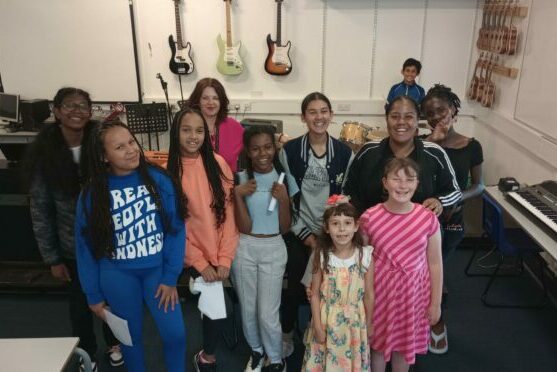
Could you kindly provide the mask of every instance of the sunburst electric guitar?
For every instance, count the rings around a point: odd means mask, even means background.
[[[272,75],[286,75],[290,73],[292,69],[292,63],[289,54],[291,43],[290,41],[283,45],[281,41],[281,7],[283,0],[275,0],[277,3],[277,28],[276,41],[272,41],[270,33],[267,37],[268,55],[265,62],[265,70]]]
[[[183,75],[191,74],[194,70],[194,64],[191,55],[191,46],[190,42],[184,43],[182,37],[179,4],[180,0],[173,0],[174,4],[176,24],[176,33],[177,41],[175,42],[172,35],[169,36],[168,40],[172,55],[169,64],[169,68],[174,74]]]
[[[237,75],[242,73],[244,68],[243,60],[241,60],[240,53],[241,42],[237,41],[234,45],[232,41],[231,20],[230,7],[231,0],[224,0],[226,7],[226,43],[220,34],[217,39],[217,43],[219,50],[219,55],[217,63],[217,70],[224,75]]]

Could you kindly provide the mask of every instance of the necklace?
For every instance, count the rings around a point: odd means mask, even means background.
[[[210,132],[211,141],[213,145],[214,151],[218,153],[219,151],[219,127],[215,122],[215,126],[214,129],[211,134]]]

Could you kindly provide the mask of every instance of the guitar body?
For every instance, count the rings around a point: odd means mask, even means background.
[[[484,94],[484,89],[486,81],[485,80],[483,77],[480,77],[478,82],[478,86],[476,94],[476,98],[475,98],[477,102],[481,102]]]
[[[179,48],[172,35],[170,35],[168,40],[169,44],[172,54],[171,58],[169,62],[169,67],[171,71],[175,74],[182,75],[186,75],[191,74],[194,70],[194,66],[193,61],[191,57],[191,44],[188,42],[184,48]]]
[[[472,79],[468,92],[468,98],[472,100],[475,100],[477,96],[477,93],[479,84],[479,80],[477,76],[474,76]]]
[[[242,73],[244,68],[244,65],[239,53],[241,46],[241,42],[237,41],[235,44],[228,48],[225,43],[220,34],[217,39],[217,43],[219,50],[219,56],[217,62],[217,69],[221,74],[226,75],[238,75]]]
[[[479,83],[479,78],[477,73],[480,66],[483,66],[483,52],[478,58],[478,59],[475,66],[474,72],[467,95],[469,99],[474,100],[477,98],[477,95]]]
[[[497,49],[496,52],[500,54],[504,54],[507,52],[507,48],[509,35],[509,31],[505,26],[502,31],[497,45]]]
[[[492,81],[488,81],[485,87],[483,95],[481,102],[482,106],[487,107],[492,107],[493,103],[494,103],[495,89],[495,85]]]
[[[276,42],[271,39],[271,35],[269,33],[267,37],[268,55],[264,64],[265,69],[269,74],[274,75],[286,75],[290,73],[292,69],[292,63],[290,58],[289,53],[291,46],[291,42],[289,41],[283,46],[278,45]]]
[[[515,26],[511,26],[509,33],[508,42],[507,54],[509,55],[513,55],[516,53],[518,42],[518,31]]]

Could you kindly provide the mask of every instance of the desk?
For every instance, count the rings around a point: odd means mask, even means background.
[[[531,215],[524,209],[519,208],[509,201],[498,188],[497,186],[490,186],[485,189],[488,195],[492,197],[512,219],[516,221],[519,226],[545,251],[554,259],[557,260],[557,237],[539,226],[538,224],[534,222],[535,217]]]
[[[13,132],[9,132],[4,129],[0,129],[0,143],[15,143],[13,144],[21,143],[29,143],[33,142],[38,132],[29,132],[23,131]]]
[[[64,369],[73,352],[76,352],[85,359],[85,371],[91,371],[91,362],[87,355],[83,355],[84,351],[77,347],[80,338],[75,337],[66,337],[64,338],[31,338],[9,339],[0,339],[0,368],[2,371],[19,372],[58,372]]]
[[[22,188],[19,163],[7,163],[0,149],[0,224],[2,231],[2,238],[0,241],[0,261],[19,261],[42,262],[33,233],[29,208],[29,198],[26,191]],[[23,149],[28,144],[34,141],[38,132],[9,132],[0,127],[0,144],[7,144],[19,146]]]

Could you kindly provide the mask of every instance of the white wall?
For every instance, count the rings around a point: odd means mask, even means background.
[[[283,41],[291,40],[293,44],[291,55],[294,67],[290,76],[274,77],[265,73],[263,63],[267,53],[265,38],[269,32],[275,38],[276,24],[276,6],[274,0],[243,0],[232,3],[232,17],[233,39],[243,41],[243,57],[248,69],[239,77],[226,77],[219,74],[215,66],[218,53],[215,40],[218,34],[224,32],[224,1],[187,1],[181,3],[184,38],[192,43],[197,72],[183,78],[184,96],[188,95],[198,79],[207,76],[217,77],[222,81],[234,103],[240,103],[243,111],[245,103],[251,103],[252,113],[298,113],[300,99],[311,91],[322,90],[334,100],[336,106],[345,101],[351,105],[348,114],[381,114],[384,99],[391,85],[401,80],[400,70],[403,60],[411,56],[423,61],[424,67],[420,81],[426,88],[441,80],[462,93],[465,89],[475,15],[476,0],[284,0],[283,5]],[[164,97],[156,74],[160,71],[169,83],[170,97],[174,100],[180,98],[178,79],[170,73],[167,66],[169,57],[167,36],[175,33],[173,6],[172,1],[148,0],[135,0],[142,81],[145,101],[160,100]]]
[[[517,116],[518,96],[538,96],[543,99],[553,96],[551,105],[556,106],[557,100],[551,92],[541,91],[533,89],[529,86],[521,86],[520,82],[522,78],[530,80],[541,74],[551,74],[551,71],[529,70],[523,70],[523,59],[529,48],[527,41],[533,35],[528,35],[529,23],[535,23],[541,21],[535,18],[544,12],[539,10],[540,2],[528,0],[521,3],[530,7],[528,17],[515,23],[521,32],[519,39],[519,50],[515,56],[508,56],[503,58],[504,65],[520,69],[520,75],[516,80],[493,74],[493,78],[496,84],[496,99],[492,110],[481,107],[479,104],[468,102],[476,119],[474,125],[474,134],[482,143],[485,156],[485,177],[487,184],[495,184],[500,177],[512,176],[523,183],[534,184],[549,179],[557,179],[557,138],[552,138],[545,133],[535,130],[535,123],[522,122]],[[472,75],[475,62],[479,53],[474,47],[468,75]],[[538,115],[543,117],[548,122],[554,122],[554,118],[550,117],[549,111],[540,111]],[[533,13],[531,6],[537,7]],[[474,36],[474,41],[477,37],[477,31]],[[479,10],[478,17],[482,17]]]
[[[276,27],[276,3],[272,0],[245,0],[232,2],[232,18],[233,40],[241,40],[246,71],[238,77],[225,77],[217,72],[215,65],[218,54],[215,40],[218,34],[224,32],[224,3],[220,1],[201,1],[187,0],[180,3],[184,40],[192,43],[197,72],[182,78],[184,97],[188,96],[198,79],[207,76],[217,77],[223,83],[231,100],[231,108],[239,104],[240,110],[231,114],[239,119],[249,117],[283,119],[285,131],[294,137],[306,131],[299,118],[301,100],[308,92],[322,90],[331,98],[336,116],[330,133],[339,134],[342,121],[355,120],[374,126],[384,126],[383,110],[384,100],[391,86],[402,79],[400,72],[403,61],[410,56],[420,60],[425,64],[418,82],[427,89],[435,82],[441,82],[452,87],[460,95],[464,94],[467,83],[470,52],[472,47],[477,1],[465,0],[283,0],[282,40],[292,40],[291,56],[294,68],[290,75],[279,77],[268,75],[262,67],[267,53],[265,38],[268,33],[275,39]],[[167,67],[169,56],[167,36],[175,33],[173,3],[156,0],[134,0],[144,98],[145,102],[163,100],[163,93],[156,75],[160,71],[168,82],[171,101],[180,100],[180,91],[177,77],[171,74]],[[464,107],[463,116],[470,114],[470,110]],[[163,148],[167,141],[162,134]]]

